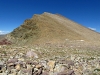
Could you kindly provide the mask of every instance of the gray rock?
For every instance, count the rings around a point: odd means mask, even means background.
[[[8,64],[11,63],[15,63],[19,60],[15,58],[11,58],[13,59],[9,59],[7,62]]]

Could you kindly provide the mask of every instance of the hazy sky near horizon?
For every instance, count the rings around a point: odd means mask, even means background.
[[[90,28],[97,31],[98,32],[100,32],[100,0],[0,0],[0,34],[4,34],[12,31],[14,31],[12,30],[18,27],[22,24],[23,24],[24,20],[27,19],[31,18],[34,14],[42,14],[43,12],[47,12],[55,14],[56,13],[58,13],[68,18],[73,21],[78,23],[88,28]]]

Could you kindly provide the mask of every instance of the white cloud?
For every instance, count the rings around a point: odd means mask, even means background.
[[[96,28],[88,27],[90,29],[96,31]]]
[[[8,31],[4,31],[0,30],[0,36],[2,34],[6,34],[10,32]]]

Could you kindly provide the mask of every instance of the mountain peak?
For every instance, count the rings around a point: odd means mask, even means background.
[[[12,38],[12,41],[19,43],[19,42],[23,44],[27,43],[28,44],[35,44],[39,43],[38,44],[50,42],[51,43],[65,42],[67,38],[68,39],[73,41],[78,40],[84,40],[86,42],[94,42],[98,43],[96,42],[100,41],[100,34],[97,33],[93,31],[78,24],[68,19],[63,16],[58,14],[54,14],[46,12],[42,13],[44,14],[38,15],[36,14],[30,19],[25,20],[23,24],[19,27],[13,30],[14,31],[9,34],[10,38]]]

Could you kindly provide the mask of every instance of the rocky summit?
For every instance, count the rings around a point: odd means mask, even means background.
[[[0,35],[0,75],[100,75],[100,34],[90,29],[76,23],[58,14],[53,14],[45,12],[44,14],[38,15],[36,14],[30,19],[25,20],[23,24],[17,28],[15,29],[10,33],[6,35]]]

